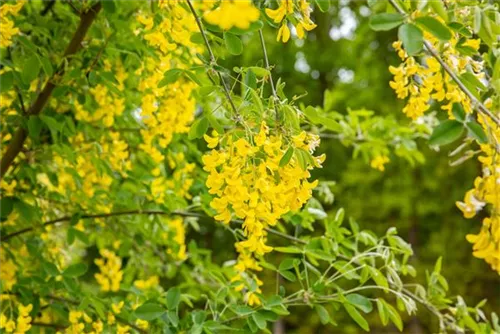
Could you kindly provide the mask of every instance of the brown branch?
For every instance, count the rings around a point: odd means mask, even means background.
[[[106,218],[127,215],[134,215],[132,214],[141,215],[175,215],[187,217],[208,217],[203,215],[194,213],[186,212],[182,212],[178,211],[170,212],[158,210],[129,210],[117,212],[96,214],[85,214],[78,217],[81,219],[86,219],[90,218],[94,219],[99,218]],[[19,235],[33,231],[36,227],[27,227],[2,237],[2,242]],[[62,222],[66,222],[71,220],[74,216],[65,216],[59,218],[48,221],[42,224],[43,227],[53,225]]]
[[[78,27],[64,53],[63,58],[67,58],[75,54],[80,48],[85,35],[95,19],[102,6],[100,2],[98,2],[87,11],[80,16],[80,22]],[[21,150],[27,137],[27,131],[21,127],[15,133],[11,142],[2,158],[0,165],[0,181],[6,173]],[[55,82],[56,78],[60,78],[65,72],[64,59],[57,71],[53,75],[47,82],[42,90],[39,94],[36,99],[27,112],[27,115],[37,115],[42,111],[56,86]]]
[[[85,214],[78,217],[81,219],[86,219],[107,218],[128,215],[170,215],[186,217],[207,218],[211,218],[211,217],[203,214],[185,211],[176,211],[170,212],[158,210],[129,210],[125,211],[96,214]],[[265,231],[291,241],[301,244],[307,244],[307,242],[298,238],[291,236],[268,227],[264,229]],[[28,227],[7,235],[1,238],[3,243],[4,242],[19,235],[33,231],[35,227]],[[72,221],[73,216],[66,216],[51,220],[42,224],[43,227],[53,225],[62,222]],[[242,224],[244,222],[240,220],[231,220],[232,223]]]

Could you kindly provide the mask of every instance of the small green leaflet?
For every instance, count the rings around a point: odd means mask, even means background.
[[[483,144],[488,143],[488,138],[482,127],[476,122],[474,121],[470,121],[465,124],[467,128],[469,131],[470,136],[477,140],[479,144]]]
[[[404,48],[408,54],[408,55],[413,56],[417,54],[422,50],[423,46],[423,33],[419,28],[412,24],[407,23],[400,26],[398,32],[398,37],[403,43]]]
[[[165,308],[158,304],[148,303],[147,303],[138,307],[134,312],[137,317],[143,320],[150,321],[151,321],[158,318],[164,314],[165,312]]]
[[[448,144],[453,142],[461,136],[463,132],[463,126],[461,122],[454,120],[446,120],[437,126],[434,130],[429,140],[429,145],[439,145],[439,146]]]
[[[234,34],[227,32],[223,34],[225,45],[229,52],[233,55],[238,55],[242,53],[243,49],[243,45],[239,37]]]
[[[360,327],[366,331],[369,331],[369,326],[367,322],[363,317],[356,309],[355,307],[349,304],[343,304],[344,307],[347,312],[350,316]]]
[[[281,159],[279,163],[279,166],[282,167],[286,166],[288,164],[292,157],[294,152],[294,148],[292,146],[288,148],[288,149],[285,153]]]
[[[372,30],[379,31],[385,31],[390,30],[400,25],[404,22],[404,18],[401,14],[395,13],[380,13],[382,14],[377,14],[371,17],[369,24]]]
[[[428,16],[424,16],[422,17],[418,17],[415,21],[426,30],[439,39],[446,41],[451,39],[452,35],[449,29],[436,19],[432,17]]]

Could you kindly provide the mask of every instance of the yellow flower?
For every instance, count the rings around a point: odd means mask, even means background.
[[[218,145],[219,139],[218,133],[214,130],[211,137],[205,134],[203,137],[207,143],[207,147],[213,149],[211,148],[215,148]]]
[[[115,314],[119,314],[124,305],[124,301],[120,301],[119,303],[113,303],[112,306],[112,310]]]
[[[384,171],[385,169],[385,164],[386,164],[390,161],[388,157],[384,155],[379,155],[375,157],[374,157],[371,162],[370,165],[372,168],[377,169],[380,171]]]
[[[286,22],[284,22],[281,26],[278,31],[277,40],[278,41],[282,40],[284,44],[285,43],[289,41],[288,40],[290,39],[290,30]]]
[[[291,0],[282,0],[279,7],[278,8],[273,10],[274,9],[265,8],[265,12],[269,18],[274,19],[272,20],[276,23],[280,23],[286,15],[291,14],[293,14],[293,1]]]
[[[258,9],[253,5],[251,0],[225,0],[220,2],[219,6],[214,9],[207,12],[203,16],[206,22],[210,24],[217,25],[224,30],[228,30],[234,27],[242,29],[248,29],[251,23],[256,21],[259,19],[260,13]]]

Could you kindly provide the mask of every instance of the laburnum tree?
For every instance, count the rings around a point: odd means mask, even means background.
[[[394,77],[389,84],[405,105],[400,112],[409,117],[405,123],[364,109],[334,112],[327,106],[306,106],[299,96],[287,96],[286,82],[274,75],[276,63],[269,59],[265,44],[304,39],[315,29],[314,11],[328,11],[337,1],[278,0],[64,1],[45,1],[2,1],[0,7],[1,161],[0,330],[9,333],[185,333],[283,332],[287,317],[296,313],[312,324],[322,324],[324,332],[343,331],[336,323],[347,316],[358,331],[369,331],[375,313],[387,331],[403,330],[407,317],[427,310],[434,317],[431,332],[498,333],[500,329],[498,315],[483,312],[484,302],[469,307],[461,296],[449,296],[447,279],[441,274],[441,258],[430,273],[418,273],[410,263],[412,248],[392,227],[382,236],[362,228],[341,209],[325,210],[333,201],[331,181],[312,177],[328,157],[321,153],[321,137],[337,137],[343,145],[354,147],[354,155],[382,173],[391,159],[403,159],[414,165],[425,160],[416,139],[434,147],[454,143],[453,163],[475,158],[482,167],[473,187],[456,206],[466,217],[477,220],[477,234],[463,236],[472,244],[473,256],[486,262],[500,274],[500,11],[496,1],[407,0],[367,1],[373,31],[398,30],[392,47],[402,61],[387,68]],[[231,68],[223,66],[231,57],[242,54],[250,43],[261,49],[261,60]]]

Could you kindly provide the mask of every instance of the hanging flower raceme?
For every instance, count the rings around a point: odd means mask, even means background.
[[[0,47],[5,48],[9,47],[12,43],[12,38],[20,32],[19,28],[15,27],[14,23],[8,15],[16,16],[22,8],[26,1],[18,1],[14,4],[5,3],[0,6]]]
[[[429,56],[425,58],[422,64],[405,52],[401,40],[392,44],[403,62],[398,67],[390,66],[389,71],[395,76],[390,84],[399,99],[408,99],[403,111],[407,116],[415,120],[423,115],[430,108],[432,100],[442,104],[441,109],[448,111],[449,117],[453,117],[451,111],[454,103],[461,103],[466,113],[472,113],[471,101],[447,73],[443,72],[440,63],[434,58]],[[484,76],[482,63],[476,61],[470,56],[461,54],[457,49],[459,41],[458,36],[453,36],[448,43],[442,43],[431,35],[424,31],[424,38],[431,43],[433,47],[439,50],[443,60],[456,74],[468,73],[481,80]],[[461,47],[467,46],[477,52],[480,40],[469,40],[461,43]]]
[[[113,252],[103,248],[100,252],[102,258],[95,260],[95,264],[99,267],[100,273],[95,274],[95,277],[100,286],[102,291],[111,291],[115,292],[119,290],[121,281],[123,276],[123,271],[121,270],[122,262],[120,258]]]
[[[237,243],[236,248],[240,255],[236,267],[239,276],[248,269],[260,270],[253,257],[259,257],[273,250],[266,244],[267,238],[266,227],[275,225],[280,217],[290,211],[298,211],[311,196],[313,188],[317,185],[317,181],[309,182],[310,170],[321,165],[324,160],[324,156],[314,158],[311,154],[320,142],[317,136],[303,133],[288,139],[278,135],[269,135],[267,125],[263,122],[258,133],[251,133],[238,137],[236,133],[230,133],[220,137],[215,131],[212,136],[205,135],[205,139],[212,151],[203,156],[204,169],[209,173],[206,184],[209,189],[209,193],[215,195],[210,205],[216,212],[215,219],[228,224],[234,219],[243,219],[244,240]],[[305,162],[305,156],[309,157],[309,161]]]
[[[305,36],[305,31],[310,31],[317,27],[311,19],[310,14],[312,11],[310,4],[305,0],[298,0],[298,4],[295,4],[293,0],[281,0],[277,9],[266,8],[265,11],[268,17],[272,19],[274,23],[280,24],[277,36],[277,41],[283,41],[285,44],[290,39],[291,33],[288,24],[289,21],[295,26],[297,37],[302,40]]]
[[[465,218],[473,218],[477,213],[485,208],[490,210],[490,216],[483,219],[481,231],[476,235],[471,234],[467,235],[467,240],[473,244],[473,255],[478,258],[483,259],[495,270],[500,274],[500,167],[500,157],[495,144],[483,144],[481,147],[482,154],[478,158],[482,165],[482,176],[477,177],[474,183],[474,188],[468,191],[463,202],[457,202],[457,206],[463,213]],[[486,133],[491,133],[493,138],[500,138],[500,130],[489,118],[483,117],[479,117],[479,122],[484,129]]]

